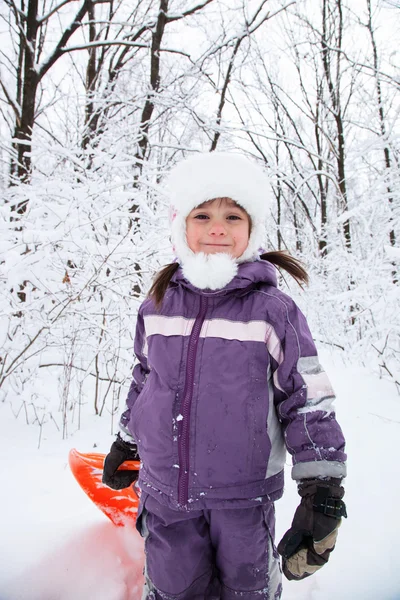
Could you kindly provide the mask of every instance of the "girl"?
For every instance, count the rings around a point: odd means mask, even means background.
[[[116,471],[125,459],[141,458],[139,485],[142,491],[136,528],[145,539],[146,561],[144,599],[182,600],[205,599],[280,599],[282,590],[279,557],[274,544],[274,503],[282,494],[286,449],[293,457],[292,477],[297,481],[302,500],[289,530],[277,548],[283,557],[283,570],[288,579],[301,579],[313,573],[326,562],[335,544],[338,526],[345,511],[341,481],[345,474],[344,439],[332,408],[333,392],[319,361],[305,318],[291,299],[277,289],[276,266],[284,268],[300,282],[306,282],[308,277],[298,261],[283,253],[271,252],[258,256],[265,237],[269,182],[261,169],[244,157],[227,153],[199,154],[180,163],[171,172],[168,181],[172,238],[177,261],[161,270],[139,311],[134,349],[137,360],[119,434],[105,462],[103,482],[116,489],[130,485],[135,477],[132,472]]]

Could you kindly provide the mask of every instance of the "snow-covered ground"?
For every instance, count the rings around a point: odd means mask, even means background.
[[[87,419],[82,429],[63,441],[58,431],[49,427],[44,430],[38,451],[39,428],[24,425],[22,415],[15,419],[7,404],[2,404],[0,410],[0,600],[137,600],[135,558],[140,551],[140,540],[134,532],[114,527],[96,508],[78,487],[68,469],[67,458],[69,449],[74,446],[81,451],[107,451],[112,440],[105,417]],[[337,414],[348,441],[347,448],[349,457],[346,499],[349,517],[342,525],[337,546],[328,565],[321,572],[302,582],[284,582],[283,600],[400,600],[400,561],[397,543],[400,532],[399,506],[400,490],[397,444],[400,437],[400,398],[393,384],[378,379],[361,368],[344,366],[339,358],[322,353],[322,361],[331,378],[338,395]],[[277,504],[277,538],[289,527],[297,502],[296,489],[288,474],[285,496]]]

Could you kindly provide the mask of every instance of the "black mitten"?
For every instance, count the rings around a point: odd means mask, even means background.
[[[139,470],[127,470],[118,468],[126,461],[131,460],[139,461],[140,459],[136,443],[130,443],[123,440],[119,433],[116,439],[112,445],[108,454],[105,459],[103,471],[102,482],[109,487],[115,490],[119,490],[131,486],[133,482],[137,480],[139,474]]]
[[[291,527],[284,535],[278,546],[278,552],[282,555],[283,571],[288,580],[301,580],[316,572],[328,561],[330,553],[334,549],[342,517],[347,517],[345,504],[342,500],[345,491],[340,485],[340,480],[335,479],[323,480],[304,480],[299,486],[299,493],[302,498],[301,502],[296,511]]]

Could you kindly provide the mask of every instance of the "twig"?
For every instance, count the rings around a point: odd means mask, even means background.
[[[65,363],[49,363],[47,364],[43,364],[39,365],[39,368],[56,367],[65,367]],[[86,373],[91,376],[96,377],[96,373],[87,373],[87,372],[84,368],[76,366],[72,364],[69,364],[68,366],[75,369],[80,370]],[[101,377],[99,375],[99,380],[108,382],[110,381],[113,383],[121,384],[121,382],[117,380]]]
[[[345,347],[342,346],[338,344],[332,342],[328,342],[324,340],[319,340],[315,339],[316,342],[336,347],[342,350],[343,351],[345,351]]]

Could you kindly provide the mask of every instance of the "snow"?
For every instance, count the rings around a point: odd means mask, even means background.
[[[5,402],[0,407],[0,479],[2,483],[0,498],[0,600],[140,600],[140,591],[134,588],[138,574],[135,570],[135,558],[141,551],[141,541],[135,531],[114,527],[80,490],[67,466],[68,450],[74,446],[81,451],[106,452],[113,439],[109,432],[109,424],[105,418],[86,419],[84,430],[71,432],[68,439],[62,440],[58,431],[49,426],[43,430],[38,450],[39,428],[25,425],[20,414],[17,420]],[[361,367],[345,366],[339,356],[324,352],[322,361],[337,393],[337,415],[345,433],[349,458],[346,497],[349,518],[342,523],[337,545],[328,565],[315,575],[301,582],[284,582],[283,600],[399,600],[400,596],[400,563],[397,550],[399,528],[398,507],[400,488],[398,473],[398,453],[396,443],[400,433],[400,399],[393,383],[379,379]],[[277,504],[277,541],[290,524],[299,499],[288,468],[285,496]]]
[[[400,249],[399,247],[395,247],[386,245],[384,247],[386,253],[389,258],[396,260],[400,259]]]
[[[310,400],[310,404],[298,410],[298,414],[304,414],[319,411],[324,411],[327,418],[334,410],[333,402],[334,402],[333,397],[321,399],[320,401],[318,397]]]

